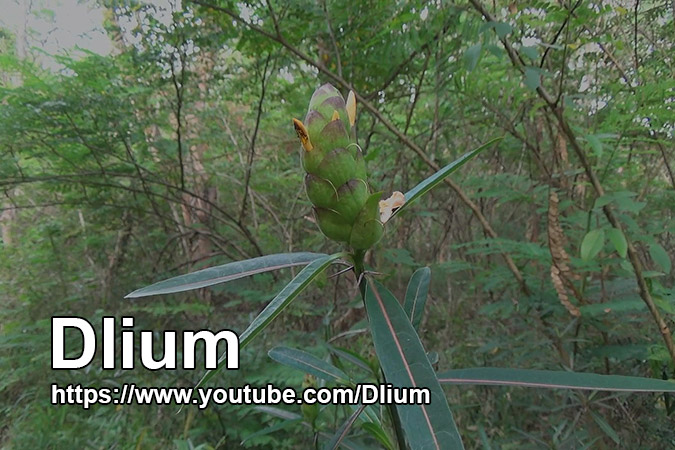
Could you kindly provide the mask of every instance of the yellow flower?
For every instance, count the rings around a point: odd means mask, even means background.
[[[293,117],[293,122],[296,133],[301,141],[303,148],[307,151],[313,150],[313,146],[310,140],[308,132],[306,128],[303,123],[299,120]]]

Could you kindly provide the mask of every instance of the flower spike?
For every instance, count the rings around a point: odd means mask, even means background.
[[[355,136],[355,118],[356,106],[354,92],[350,93],[346,102],[338,90],[330,84],[325,84],[315,91],[310,101],[308,112],[303,122],[293,119],[294,126],[305,150],[302,154],[303,167],[306,173],[305,184],[307,195],[314,208],[316,222],[324,235],[331,239],[348,244],[353,250],[366,250],[378,242],[383,233],[383,227],[379,218],[378,205],[381,193],[371,193],[367,180],[365,162]]]

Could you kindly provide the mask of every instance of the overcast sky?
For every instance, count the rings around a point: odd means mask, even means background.
[[[50,54],[55,54],[71,50],[78,47],[101,54],[108,54],[112,49],[112,44],[102,27],[103,19],[103,10],[95,5],[91,0],[0,0],[1,13],[0,18],[0,25],[12,31],[20,39],[25,35],[27,47],[37,47]],[[54,64],[46,58],[42,62],[47,66]],[[28,30],[27,37],[24,30]]]

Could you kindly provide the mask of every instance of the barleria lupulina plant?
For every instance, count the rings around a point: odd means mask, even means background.
[[[335,449],[348,442],[350,429],[360,420],[368,437],[360,436],[351,448],[378,443],[389,449],[462,449],[463,445],[441,384],[472,384],[630,391],[675,392],[675,384],[653,379],[567,372],[490,368],[458,369],[436,374],[417,333],[429,286],[430,270],[426,267],[418,270],[411,276],[403,306],[386,288],[370,277],[364,277],[363,256],[382,238],[385,224],[480,152],[501,139],[494,139],[447,165],[404,194],[395,191],[388,200],[380,200],[382,192],[372,192],[368,184],[365,162],[355,136],[356,114],[355,95],[350,91],[346,101],[334,86],[326,83],[314,92],[304,122],[294,119],[293,123],[302,145],[302,164],[306,173],[305,185],[319,227],[325,236],[347,246],[349,250],[330,255],[310,252],[275,254],[227,264],[172,278],[132,292],[127,298],[173,293],[206,287],[248,276],[292,266],[305,266],[267,305],[239,336],[239,349],[244,348],[308,286],[331,265],[342,260],[351,260],[358,279],[380,368],[373,368],[366,381],[377,383],[385,382],[397,388],[426,388],[430,394],[430,403],[391,404],[382,418],[371,405],[353,405],[354,411],[344,418],[345,422],[326,439],[326,429],[332,428],[341,408],[331,420],[319,420],[326,409],[301,407],[303,414],[291,417],[286,410],[279,416],[289,421],[304,420],[316,437],[325,439],[325,449]],[[331,383],[355,387],[356,381],[330,362],[298,349],[276,347],[269,352],[270,357],[281,363],[301,370],[310,376],[305,378],[305,385],[316,377]],[[196,387],[204,385],[224,364],[227,354],[222,354],[217,369],[207,372]],[[332,354],[333,360],[342,359],[340,355]]]

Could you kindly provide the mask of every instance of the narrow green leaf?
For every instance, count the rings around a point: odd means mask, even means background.
[[[367,360],[356,352],[352,350],[340,347],[334,347],[328,344],[327,347],[331,353],[332,353],[336,356],[353,364],[372,375],[376,377],[378,373],[375,373]]]
[[[387,382],[397,387],[426,388],[430,391],[430,404],[426,405],[396,405],[409,446],[413,449],[463,449],[463,445],[446,398],[426,355],[425,351],[413,327],[398,301],[388,290],[374,280],[368,279],[365,295],[366,308],[370,323],[375,349]]]
[[[264,405],[266,406],[256,406],[254,409],[288,421],[296,421],[307,428],[311,428],[311,425],[304,421],[301,415],[280,408]],[[363,447],[345,439],[342,443],[342,448],[350,450],[363,450]],[[324,432],[319,432],[319,436],[328,439],[332,437]]]
[[[356,442],[351,441],[345,438],[340,444],[340,448],[346,450],[370,450],[369,448],[365,447],[361,444]],[[331,438],[330,434],[323,432],[318,432],[319,436],[323,438],[327,439]]]
[[[606,435],[612,439],[617,445],[620,445],[620,439],[618,435],[614,429],[599,415],[593,411],[591,411],[591,415],[600,428],[604,431]]]
[[[273,254],[242,261],[238,261],[197,271],[158,282],[149,286],[139,289],[125,296],[125,298],[135,298],[147,296],[180,292],[206,287],[265,272],[301,265],[306,265],[313,261],[328,256],[324,254],[307,252]]]
[[[361,428],[375,438],[379,442],[388,450],[393,450],[396,448],[392,442],[390,437],[382,427],[381,424],[370,422],[361,424]]]
[[[366,406],[362,404],[358,409],[353,412],[350,416],[336,432],[329,442],[324,446],[324,449],[329,450],[337,450],[344,439],[349,433],[354,423],[360,414],[362,413]]]
[[[615,248],[618,254],[623,258],[625,258],[627,253],[627,242],[625,237],[622,231],[616,228],[612,228],[607,231],[607,236]]]
[[[423,313],[427,297],[431,274],[430,267],[423,267],[414,272],[408,284],[405,297],[404,309],[415,329],[418,330]]]
[[[334,347],[328,344],[327,347],[331,353],[340,358],[346,360],[364,370],[377,379],[377,374],[365,359],[357,353],[351,350],[338,347]],[[376,412],[372,405],[368,405],[364,412],[359,416],[359,420],[367,422],[373,422],[379,424],[381,423],[379,415]],[[358,405],[348,405],[354,410],[358,409]]]
[[[303,290],[335,260],[347,256],[342,252],[331,255],[327,255],[313,261],[301,270],[296,277],[287,284],[264,309],[249,325],[245,331],[239,337],[239,348],[242,349],[249,343],[300,294]],[[227,355],[224,352],[218,360],[218,368],[207,371],[199,382],[195,387],[202,387],[222,367]]]
[[[473,45],[467,49],[464,55],[465,62],[467,70],[470,72],[474,70],[479,60],[482,48],[482,44],[480,42]]]
[[[307,352],[298,349],[294,349],[286,347],[275,347],[268,352],[269,357],[282,364],[311,374],[328,381],[333,381],[345,384],[349,384],[349,378],[343,371],[329,363]]]
[[[668,254],[664,248],[660,244],[656,243],[652,243],[649,248],[649,252],[652,259],[655,263],[659,265],[662,270],[667,274],[669,274],[672,267],[671,260]]]
[[[588,232],[585,236],[581,244],[580,255],[583,260],[590,260],[594,258],[602,249],[604,245],[604,230],[600,229],[595,229]]]
[[[296,418],[298,419],[286,420],[282,421],[246,436],[240,443],[243,444],[252,439],[270,434],[295,424],[298,424],[302,422],[302,418]]]
[[[491,448],[488,437],[483,426],[479,424],[479,435],[483,449],[486,450],[491,450]]]
[[[272,406],[262,405],[264,406],[257,406],[253,408],[257,410],[285,420],[302,420],[302,416],[299,414],[276,407]]]
[[[367,405],[367,406],[363,412],[358,418],[360,422],[365,423],[371,423],[381,425],[381,421],[380,417],[378,413],[379,405]],[[360,408],[360,404],[354,404],[348,406],[353,410]],[[377,406],[378,410],[374,407]]]
[[[441,169],[421,182],[416,186],[405,194],[406,201],[404,205],[394,212],[393,216],[395,216],[437,185],[445,178],[455,171],[482,151],[490,147],[501,140],[502,136],[491,140],[477,148],[464,154],[464,155]]]
[[[439,383],[448,384],[491,385],[545,388],[572,389],[610,391],[643,392],[675,392],[675,382],[648,378],[626,376],[557,371],[483,367],[451,370],[438,374]]]

